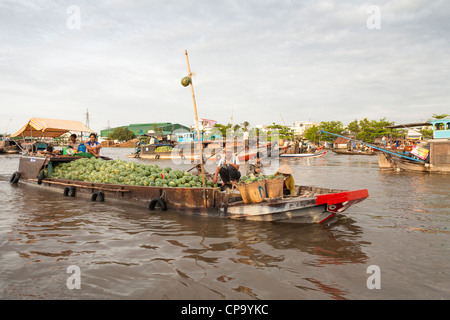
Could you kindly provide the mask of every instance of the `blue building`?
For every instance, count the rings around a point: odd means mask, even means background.
[[[446,139],[450,138],[450,119],[440,119],[436,120],[428,121],[432,124],[433,130],[433,139]]]

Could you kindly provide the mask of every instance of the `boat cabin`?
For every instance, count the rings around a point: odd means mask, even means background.
[[[433,130],[433,139],[449,139],[450,137],[450,119],[438,119],[440,120],[436,120],[428,121],[431,123]]]

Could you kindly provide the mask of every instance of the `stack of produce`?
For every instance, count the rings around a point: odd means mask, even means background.
[[[161,147],[157,147],[155,150],[155,152],[168,152],[172,151],[173,148],[170,146],[159,146]]]
[[[283,176],[281,175],[269,175],[265,176],[263,175],[259,175],[257,176],[252,173],[250,175],[246,176],[242,176],[239,183],[242,184],[250,184],[258,181],[265,180],[269,180],[283,178]]]
[[[203,187],[201,177],[179,170],[174,170],[170,167],[160,168],[157,164],[151,165],[120,160],[113,160],[107,161],[96,158],[86,158],[66,163],[58,164],[53,170],[51,177],[54,178],[83,181],[95,183],[119,184],[145,186],[166,187],[195,187],[199,188]],[[206,187],[218,187],[210,180],[206,180]]]

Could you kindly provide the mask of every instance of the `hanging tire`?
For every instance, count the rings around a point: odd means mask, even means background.
[[[167,210],[167,205],[165,201],[161,198],[156,198],[152,200],[151,201],[149,205],[149,210],[155,210],[159,207],[160,212],[161,211],[163,211]],[[157,206],[158,204],[158,207]]]
[[[103,202],[104,200],[104,193],[101,191],[93,193],[91,197],[91,201],[98,201]]]
[[[39,174],[38,173],[37,182],[40,186],[42,184],[42,180],[45,178],[45,174],[44,170],[41,170]]]
[[[159,159],[160,157],[161,156],[157,154],[155,157],[155,159]]]
[[[16,172],[18,171],[14,172],[10,179],[10,183],[13,184],[15,184],[19,182],[21,176],[20,172]]]
[[[67,186],[64,190],[64,196],[66,196],[75,197],[76,193],[76,191],[75,187],[71,186]]]

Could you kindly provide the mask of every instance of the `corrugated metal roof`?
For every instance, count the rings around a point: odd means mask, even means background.
[[[334,144],[347,144],[350,140],[348,138],[338,137],[334,140]]]

